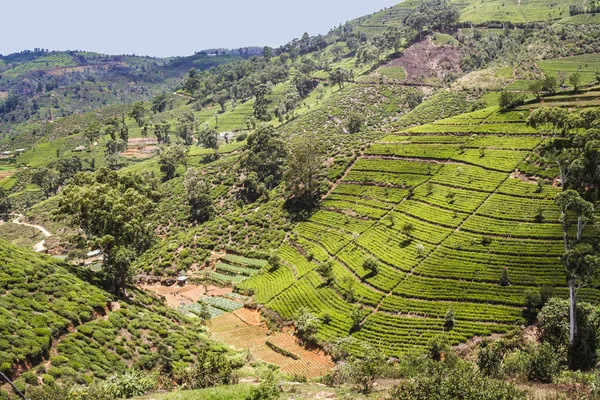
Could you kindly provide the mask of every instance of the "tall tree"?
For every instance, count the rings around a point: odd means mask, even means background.
[[[202,145],[204,148],[208,148],[213,149],[215,153],[214,152],[215,157],[218,157],[218,150],[219,146],[218,143],[219,135],[217,131],[206,124],[205,129],[199,133],[198,141],[198,145]]]
[[[268,110],[269,101],[267,95],[271,92],[266,84],[259,84],[255,89],[254,117],[259,120],[264,121],[271,121],[271,115]]]
[[[197,92],[201,85],[201,81],[198,72],[195,68],[191,68],[188,73],[188,75],[184,83],[184,88],[191,96],[195,96]]]
[[[198,129],[199,124],[194,114],[190,111],[185,113],[178,119],[176,127],[177,135],[183,140],[185,145],[192,145],[193,141]]]
[[[358,48],[357,55],[356,64],[357,66],[365,64],[372,66],[374,62],[379,60],[380,51],[377,47],[370,43],[365,43]]]
[[[180,145],[174,145],[162,150],[160,153],[158,162],[160,166],[160,170],[164,175],[164,180],[167,181],[173,179],[175,176],[178,166],[185,163],[185,157],[186,149]]]
[[[257,176],[259,182],[264,184],[270,189],[277,185],[281,180],[287,154],[285,147],[281,139],[272,126],[268,125],[260,128],[252,135],[248,139],[248,141],[245,147],[245,151],[240,160],[240,165],[242,169],[248,172],[254,172]]]
[[[344,88],[344,84],[354,78],[354,73],[341,67],[337,67],[335,70],[330,73],[329,78],[332,84],[338,84],[340,89]]]
[[[322,165],[321,144],[314,138],[304,136],[293,147],[291,151],[287,168],[284,174],[287,189],[291,196],[292,200],[312,207],[318,198],[318,191],[320,183],[319,175],[321,171]]]
[[[169,143],[170,141],[170,137],[169,137],[171,125],[168,121],[163,119],[161,122],[154,125],[154,133],[157,138],[158,143]]]
[[[225,105],[226,107],[226,102],[228,98],[228,94],[226,90],[221,90],[214,95],[214,101],[218,103],[221,107],[221,111],[223,114],[226,110]]]
[[[159,113],[163,112],[166,108],[168,104],[168,96],[164,93],[155,97],[152,102],[152,109],[154,113]]]
[[[57,191],[60,185],[60,176],[59,172],[54,169],[43,167],[35,169],[32,175],[32,182],[40,187],[46,198],[53,196]]]
[[[186,173],[184,183],[186,191],[188,203],[190,207],[192,220],[198,223],[201,223],[209,220],[214,213],[214,209],[211,196],[210,195],[210,185],[197,169],[190,168]]]
[[[105,155],[106,161],[109,167],[113,169],[117,168],[119,164],[121,153],[125,151],[127,147],[127,143],[120,139],[114,140],[110,139],[106,144]]]
[[[146,114],[146,110],[143,103],[141,102],[136,102],[132,108],[131,113],[130,111],[129,116],[135,120],[139,127],[141,127],[144,125],[145,121]]]
[[[102,130],[99,123],[98,122],[94,122],[90,124],[85,128],[84,135],[87,140],[89,145],[91,146],[100,138],[102,134]]]

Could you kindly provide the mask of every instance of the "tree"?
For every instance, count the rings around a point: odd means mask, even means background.
[[[158,143],[169,143],[170,139],[169,135],[170,133],[171,125],[168,121],[163,119],[161,122],[154,125],[154,133],[157,139]]]
[[[500,93],[499,101],[499,105],[504,109],[511,109],[523,104],[524,102],[524,95],[517,93],[504,91]]]
[[[177,135],[183,140],[184,144],[189,146],[193,144],[194,137],[197,132],[198,126],[199,124],[194,114],[190,111],[183,114],[178,120],[176,127]]]
[[[5,189],[1,188],[0,189],[0,219],[4,221],[6,221],[11,210],[12,206],[11,202]]]
[[[290,156],[287,168],[284,174],[284,178],[286,182],[286,188],[294,201],[298,202],[307,206],[312,207],[318,197],[319,175],[322,166],[321,145],[317,140],[304,136],[293,146]]]
[[[363,269],[367,271],[368,271],[369,275],[376,275],[379,271],[379,264],[377,259],[371,256],[368,256],[363,262]]]
[[[202,145],[204,148],[213,149],[215,158],[218,158],[218,140],[219,136],[216,130],[212,128],[206,123],[205,129],[200,132],[198,140],[198,145]]]
[[[310,343],[316,343],[316,336],[321,326],[321,321],[319,317],[311,312],[305,308],[300,308],[296,315],[295,322],[295,326],[297,330],[299,335],[305,342]]]
[[[195,68],[191,68],[188,73],[188,75],[183,85],[184,89],[192,96],[195,96],[196,92],[197,92],[201,85],[201,81],[198,72]]]
[[[324,279],[326,284],[329,285],[333,280],[333,262],[331,261],[326,261],[328,262],[323,262],[318,265],[316,270]]]
[[[338,84],[341,90],[344,86],[345,82],[347,82],[354,78],[354,75],[352,71],[349,71],[341,67],[337,67],[337,68],[329,74],[329,79],[332,84]]]
[[[254,134],[249,137],[245,147],[245,151],[240,160],[240,166],[242,170],[255,173],[258,179],[259,183],[264,183],[269,190],[275,187],[281,180],[287,154],[284,144],[280,137],[272,126],[268,125],[258,129]]]
[[[500,285],[503,286],[510,286],[511,284],[511,280],[509,276],[508,269],[507,267],[504,267],[501,273],[500,281]]]
[[[107,163],[112,170],[118,166],[121,153],[126,150],[127,146],[126,142],[120,139],[114,140],[111,139],[106,143],[105,156]]]
[[[292,80],[293,85],[295,86],[301,98],[307,97],[314,88],[318,85],[318,81],[314,80],[310,75],[302,73],[297,73]]]
[[[130,278],[130,267],[133,260],[152,245],[154,238],[153,228],[147,217],[153,210],[157,195],[153,189],[154,181],[147,176],[126,174],[121,176],[103,166],[94,174],[78,174],[72,183],[63,189],[58,199],[57,214],[66,217],[71,224],[81,229],[87,238],[102,249],[104,256],[103,274],[106,284],[114,294],[123,295]]]
[[[49,167],[56,169],[59,173],[59,181],[61,184],[65,182],[83,170],[83,166],[82,161],[78,156],[72,156],[67,158],[63,158],[51,163]]]
[[[162,150],[160,153],[158,162],[160,166],[160,170],[164,175],[165,182],[174,178],[176,173],[177,167],[185,162],[185,148],[180,145],[175,145]]]
[[[397,26],[391,26],[384,32],[383,36],[387,43],[387,47],[394,49],[395,53],[399,52],[402,42],[404,34]]]
[[[98,122],[94,122],[85,127],[84,136],[87,140],[90,147],[91,146],[101,137],[102,131]]]
[[[447,311],[445,316],[444,327],[446,331],[452,330],[455,324],[455,315],[454,308],[451,306]]]
[[[578,91],[581,83],[581,73],[578,71],[576,71],[569,76],[569,81],[572,86],[574,91]]]
[[[46,198],[50,197],[56,193],[60,185],[60,177],[59,172],[54,169],[43,167],[35,169],[32,175],[32,182],[40,187]]]
[[[209,220],[214,213],[214,209],[211,196],[210,195],[210,186],[209,184],[196,169],[188,169],[185,177],[184,184],[186,191],[188,204],[191,210],[191,217],[195,222],[200,223]]]
[[[273,50],[271,47],[267,46],[266,45],[263,49],[262,53],[264,58],[266,59],[270,59],[273,55]]]
[[[539,315],[539,323],[540,339],[551,346],[556,354],[561,358],[568,357],[571,368],[576,369],[589,370],[597,364],[597,356],[598,340],[597,333],[600,326],[600,315],[595,307],[591,304],[582,302],[577,304],[577,318],[578,334],[576,343],[572,346],[569,341],[569,320],[570,308],[569,301],[565,299],[551,298],[543,307]]]
[[[136,102],[132,108],[131,113],[130,111],[129,116],[135,120],[139,127],[143,126],[145,122],[146,111],[142,102]]]
[[[217,102],[221,107],[221,111],[223,114],[226,110],[225,106],[228,98],[228,94],[226,90],[221,90],[215,94],[213,98],[215,102]]]
[[[401,229],[404,235],[408,238],[412,237],[411,236],[411,234],[414,229],[414,224],[410,223],[411,222],[407,222],[402,225]]]
[[[168,104],[168,95],[163,93],[155,97],[152,102],[152,109],[154,113],[159,113],[163,112],[166,108]]]
[[[380,53],[378,48],[373,45],[374,44],[369,43],[365,43],[358,48],[357,54],[356,66],[362,65],[369,64],[371,67],[375,61],[379,60]]]
[[[530,126],[538,130],[548,131],[565,135],[572,129],[574,128],[574,120],[570,115],[568,111],[559,107],[541,107],[532,111],[528,117],[526,122],[526,126]]]
[[[346,125],[347,129],[349,133],[359,133],[361,129],[365,123],[365,118],[362,113],[356,112],[351,112],[348,118]]]
[[[348,376],[351,382],[360,393],[367,394],[373,390],[375,380],[381,377],[386,368],[387,362],[387,357],[379,348],[367,343],[360,343],[360,357],[351,357],[345,364],[343,368],[345,369],[344,374]]]
[[[271,115],[268,110],[269,101],[266,96],[270,93],[270,90],[266,84],[259,84],[255,89],[254,117],[259,120],[264,121],[271,121]]]

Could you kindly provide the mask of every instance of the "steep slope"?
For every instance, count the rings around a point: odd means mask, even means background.
[[[302,307],[332,319],[320,327],[319,335],[322,340],[335,340],[349,335],[382,348],[387,354],[400,355],[409,350],[425,346],[434,335],[445,331],[455,345],[472,337],[507,331],[524,323],[525,292],[550,286],[556,296],[566,297],[567,290],[560,256],[564,250],[558,212],[552,199],[559,190],[546,181],[541,191],[535,180],[523,181],[517,172],[545,138],[523,123],[523,110],[508,114],[491,108],[394,133],[371,145],[312,216],[294,229],[278,252],[284,263],[278,270],[253,277],[241,284],[240,288],[254,291],[256,299],[287,320],[293,320]],[[318,264],[332,262],[334,280],[329,285],[316,270]],[[593,289],[582,290],[581,296],[592,302],[600,301],[600,291]],[[454,311],[455,323],[449,329],[444,318],[449,310]],[[378,268],[374,271],[366,269],[365,260],[375,258]],[[363,312],[360,325],[350,319],[357,309]],[[512,284],[503,284],[501,277],[506,267]]]
[[[144,292],[132,289],[127,300],[116,299],[96,285],[93,274],[51,258],[17,248],[0,239],[0,366],[2,371],[21,385],[25,382],[36,384],[36,375],[44,378],[44,383],[64,379],[86,384],[97,377],[101,379],[132,367],[151,370],[157,363],[156,347],[162,343],[170,349],[173,359],[190,363],[194,361],[196,354],[206,348],[223,351],[203,333],[204,329],[196,320],[185,317],[163,305],[162,301]]]

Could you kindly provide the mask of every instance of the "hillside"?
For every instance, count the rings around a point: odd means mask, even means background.
[[[576,398],[596,395],[600,310],[598,215],[600,192],[600,25],[595,24],[596,3],[532,1],[410,0],[332,29],[327,35],[304,35],[277,48],[216,49],[184,57],[159,59],[80,52],[35,51],[0,57],[0,91],[8,93],[1,105],[0,206],[0,314],[0,370],[35,400],[88,390],[79,400],[123,397],[162,391],[156,398],[274,398],[508,399]],[[109,391],[120,387],[138,388],[124,395]],[[44,237],[34,226],[44,227],[52,236]]]
[[[141,291],[132,288],[128,299],[117,299],[101,288],[93,274],[51,258],[20,249],[0,240],[0,309],[2,313],[0,352],[1,372],[8,375],[23,390],[42,383],[67,382],[87,383],[135,368],[151,371],[160,362],[157,348],[163,345],[174,363],[193,364],[197,356],[205,351],[229,355],[226,349],[208,338],[197,318],[186,317],[164,306],[161,300]]]

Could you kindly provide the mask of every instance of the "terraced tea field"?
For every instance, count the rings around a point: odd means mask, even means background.
[[[524,323],[525,291],[552,285],[555,295],[566,296],[565,278],[560,259],[563,250],[562,233],[553,199],[558,190],[549,181],[540,189],[533,180],[523,181],[516,170],[545,139],[523,123],[528,111],[499,112],[496,107],[395,133],[373,144],[357,161],[322,204],[321,209],[296,227],[279,251],[283,265],[273,273],[264,271],[240,283],[240,289],[254,289],[256,301],[275,311],[284,319],[293,320],[298,310],[304,307],[319,315],[332,317],[321,327],[318,336],[325,340],[352,336],[379,346],[390,355],[399,355],[411,348],[425,347],[432,337],[444,331],[445,315],[449,309],[454,309],[456,324],[446,333],[455,345],[472,337],[506,332]],[[332,261],[333,282],[329,285],[316,270],[319,262]],[[352,329],[351,313],[357,306],[363,308],[365,317],[358,328]],[[374,256],[379,267],[375,273],[364,268],[364,261]],[[502,287],[499,278],[506,267],[512,284]],[[582,297],[595,301],[600,298],[598,290],[588,290]]]

